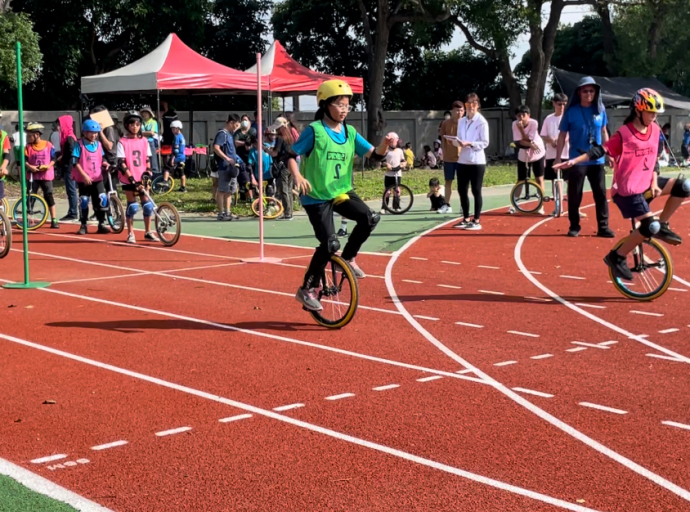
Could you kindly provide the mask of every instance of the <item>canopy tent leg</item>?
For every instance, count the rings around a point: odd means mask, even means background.
[[[190,115],[189,116],[190,121],[189,136],[189,142],[191,148],[194,144],[194,117],[193,96],[191,92],[189,94]]]
[[[158,162],[158,169],[161,170],[162,168],[161,152],[160,149],[162,145],[162,138],[164,126],[162,121],[160,109],[160,91],[161,90],[157,89],[157,114],[158,132],[157,149],[155,156]]]

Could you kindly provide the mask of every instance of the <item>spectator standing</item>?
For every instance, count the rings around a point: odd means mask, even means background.
[[[518,161],[517,165],[518,173],[518,182],[528,179],[529,169],[531,165],[533,176],[543,191],[544,189],[544,180],[545,150],[543,140],[539,134],[538,123],[536,120],[531,118],[531,111],[527,105],[520,105],[516,111],[516,119],[512,124],[512,132],[515,145],[520,148],[518,152]],[[522,190],[522,186],[518,186],[516,190],[516,195],[520,195]],[[537,213],[544,214],[543,205]]]
[[[562,151],[567,137],[569,138],[569,158],[575,159],[596,145],[601,145],[610,138],[606,128],[608,120],[601,95],[600,86],[590,77],[583,77],[580,82],[564,113],[561,121],[554,165],[560,163]],[[568,213],[570,225],[568,236],[577,237],[581,231],[579,210],[582,200],[585,176],[590,184],[594,198],[598,228],[597,237],[612,238],[616,235],[608,226],[609,211],[606,193],[604,157],[599,159],[587,161],[574,166],[568,172]]]
[[[59,148],[60,146],[60,134],[57,128],[57,123],[53,121],[52,126],[51,133],[49,137],[49,141],[54,148]]]
[[[231,206],[232,195],[237,191],[238,185],[237,179],[238,169],[235,164],[237,163],[237,156],[233,136],[238,124],[238,116],[230,113],[223,129],[219,130],[214,139],[213,146],[214,157],[218,171],[218,181],[216,199],[219,211],[217,218],[218,221],[230,221],[239,218],[231,213]]]
[[[556,179],[556,173],[553,169],[553,165],[556,158],[556,151],[559,132],[559,128],[568,98],[564,93],[558,93],[554,95],[552,103],[555,111],[544,119],[540,133],[546,149],[544,179],[552,181]],[[568,140],[566,135],[566,140],[560,156],[563,159],[567,160],[569,155]],[[563,179],[566,180],[567,172],[565,169],[562,173]],[[563,193],[561,189],[561,198]],[[552,190],[552,196],[554,195]]]
[[[73,127],[74,123],[73,118],[69,115],[65,115],[58,118],[56,123],[60,134],[60,144],[58,152],[57,160],[65,185],[65,189],[68,200],[68,210],[67,215],[60,219],[61,222],[73,222],[78,221],[79,217],[78,204],[78,196],[76,183],[72,176],[72,155],[77,142]]]
[[[171,146],[173,145],[175,136],[173,134],[170,126],[172,122],[178,120],[178,116],[173,105],[169,105],[167,101],[162,101],[161,104],[164,107],[162,117],[162,125],[163,129],[162,136],[162,145]]]
[[[459,149],[452,141],[445,138],[446,136],[457,137],[457,133],[459,121],[464,114],[464,106],[461,101],[456,101],[452,103],[451,117],[442,122],[440,133],[440,138],[442,143],[445,186],[445,204],[450,206],[450,201],[453,187],[453,182],[458,175],[459,163],[458,165],[459,153]],[[446,205],[442,213],[452,213],[451,207]]]
[[[248,162],[248,154],[250,147],[248,140],[251,136],[256,136],[256,131],[251,127],[251,123],[247,115],[242,115],[239,129],[234,132],[234,142],[237,154],[245,163]]]
[[[151,171],[156,174],[160,172],[157,155],[157,150],[159,142],[158,139],[158,123],[152,110],[150,107],[145,107],[140,110],[143,119],[142,130],[142,135],[147,138],[151,151],[152,156],[151,163]],[[173,142],[175,137],[173,133]]]
[[[110,167],[109,172],[111,172],[111,179],[113,186],[119,181],[117,174],[117,145],[121,136],[117,128],[117,116],[111,113],[111,118],[113,119],[114,125],[102,129],[98,134],[98,138],[104,153],[104,160]],[[102,105],[98,105],[90,110],[90,114],[106,111],[106,107]],[[110,185],[107,179],[104,183],[107,192],[110,192]]]
[[[269,127],[269,131],[276,130],[276,142],[273,150],[269,152],[274,159],[274,166],[278,172],[277,181],[277,193],[278,199],[282,202],[284,209],[284,213],[280,220],[292,220],[293,216],[293,197],[294,179],[288,168],[288,159],[297,157],[292,151],[292,146],[296,140],[293,136],[293,133],[288,120],[283,117],[278,117],[273,124]]]
[[[465,100],[466,117],[460,119],[458,125],[458,136],[460,147],[458,181],[458,188],[463,216],[463,220],[453,227],[470,230],[481,230],[480,217],[483,204],[482,191],[483,181],[486,168],[486,161],[485,150],[489,144],[489,124],[479,111],[481,105],[477,93],[469,93]],[[469,215],[469,202],[468,189],[470,185],[474,201],[474,216],[470,222]]]
[[[690,123],[685,125],[685,126],[682,144],[681,149],[682,156],[687,164],[688,160],[690,160]]]

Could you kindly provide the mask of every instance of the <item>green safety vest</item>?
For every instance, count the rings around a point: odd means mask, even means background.
[[[311,185],[312,189],[308,196],[314,199],[328,201],[348,192],[352,189],[352,175],[355,152],[355,144],[357,133],[354,127],[347,125],[347,134],[346,141],[342,144],[337,143],[330,137],[321,121],[316,121],[310,125],[314,131],[314,146],[310,154],[303,156],[301,160],[301,172]]]

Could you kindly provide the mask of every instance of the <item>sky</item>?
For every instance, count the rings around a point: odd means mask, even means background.
[[[592,12],[590,6],[568,6],[564,10],[561,16],[561,24],[567,25],[571,25],[579,21],[586,15]],[[516,44],[513,49],[513,56],[510,64],[514,67],[521,60],[523,55],[529,48],[529,34],[525,33],[520,35]],[[457,27],[450,43],[441,49],[445,51],[456,49],[463,45],[467,41],[464,35]],[[300,111],[315,111],[317,107],[315,96],[300,96]],[[543,10],[545,20],[548,15],[550,8],[550,4],[546,4]],[[286,109],[291,111],[292,105],[292,99],[286,99]]]

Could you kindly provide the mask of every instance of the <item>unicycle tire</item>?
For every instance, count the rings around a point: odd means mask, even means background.
[[[391,214],[396,215],[404,214],[410,210],[414,201],[414,196],[412,190],[406,185],[401,184],[397,185],[392,185],[386,188],[383,194],[382,203],[384,209]],[[401,189],[397,203],[394,194],[394,189]]]
[[[124,230],[125,224],[125,214],[124,207],[118,196],[112,196],[109,200],[109,209],[107,213],[107,219],[113,233],[118,234]]]
[[[7,198],[3,198],[0,202],[0,210],[6,214],[6,215],[10,215],[10,207]]]
[[[27,220],[27,230],[32,231],[41,227],[46,221],[49,213],[47,204],[41,196],[35,194],[31,194],[26,198],[28,211]],[[12,213],[12,217],[18,229],[23,229],[23,218],[22,201],[20,198],[14,205]]]
[[[164,202],[158,205],[155,217],[155,222],[156,230],[163,245],[168,246],[173,246],[178,242],[181,234],[181,221],[178,210],[170,203]]]
[[[530,180],[523,180],[516,183],[511,190],[510,195],[510,201],[515,210],[525,214],[533,214],[539,211],[543,204],[544,200],[544,192],[537,182]]]
[[[12,233],[10,220],[4,211],[0,211],[0,258],[4,258],[9,253],[11,249],[12,237]]]
[[[670,255],[664,246],[654,239],[646,239],[627,256],[628,267],[632,270],[633,278],[632,282],[621,279],[615,276],[613,272],[609,267],[610,279],[617,291],[627,298],[638,301],[651,301],[657,299],[665,293],[673,281],[673,265]],[[614,246],[614,251],[624,244],[627,239],[626,237]]]
[[[554,217],[558,218],[561,217],[562,213],[563,204],[561,188],[556,185],[560,182],[555,181],[553,188],[553,200],[555,209],[554,212]],[[560,181],[562,186],[562,180]]]
[[[151,190],[153,194],[159,195],[163,196],[169,193],[174,188],[175,182],[174,178],[171,176],[169,176],[167,181],[162,174],[153,179],[151,183]]]
[[[322,311],[309,311],[317,323],[330,329],[339,329],[345,326],[353,319],[358,306],[359,293],[357,280],[349,264],[338,255],[332,255],[322,276],[314,290],[323,307]]]
[[[280,201],[273,197],[264,197],[264,204],[263,219],[274,219],[283,214],[284,208]],[[251,207],[252,211],[256,217],[260,217],[259,207],[259,203],[260,199],[258,198],[252,203]]]

